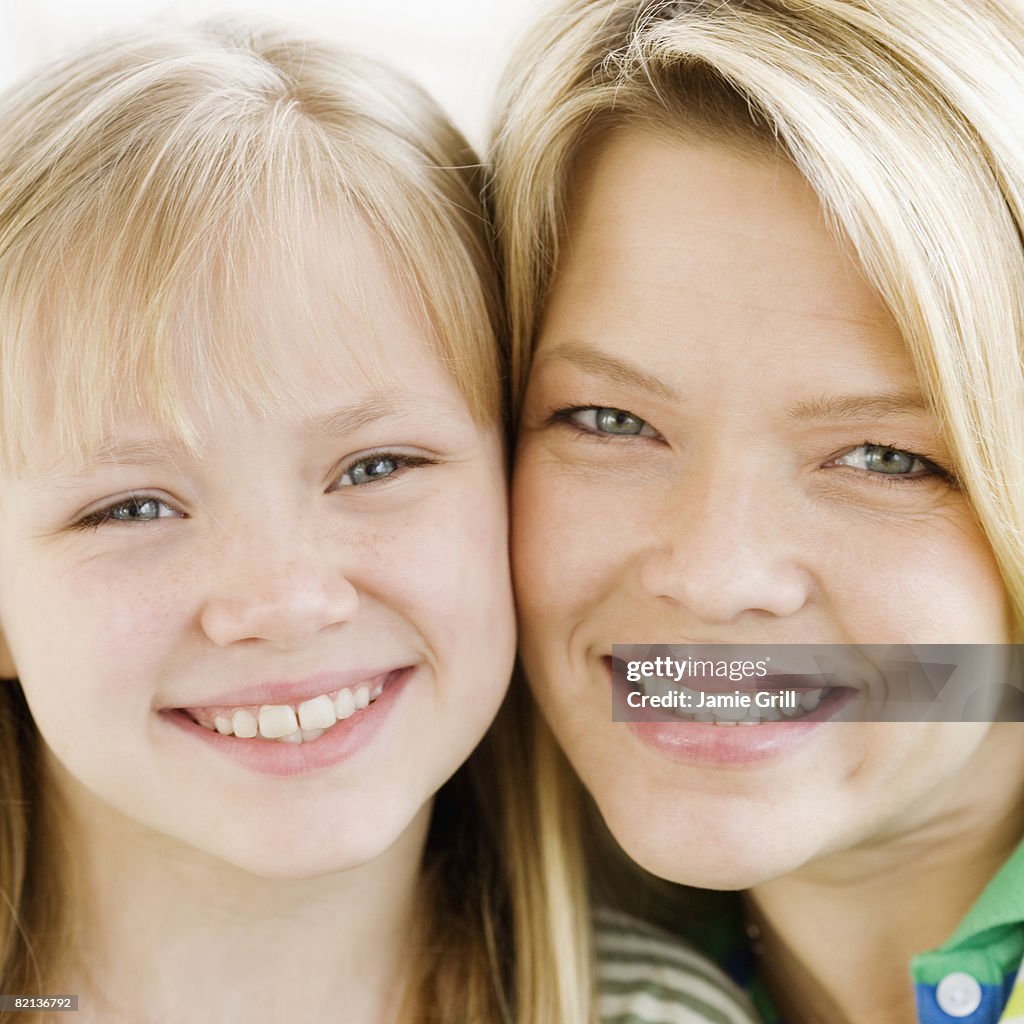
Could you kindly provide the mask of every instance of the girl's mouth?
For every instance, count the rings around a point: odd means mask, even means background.
[[[339,722],[356,715],[374,703],[381,695],[395,672],[389,672],[366,680],[359,684],[320,694],[300,702],[289,704],[276,704],[192,707],[178,709],[197,724],[211,731],[245,740],[267,740],[290,744],[310,743],[318,739]]]

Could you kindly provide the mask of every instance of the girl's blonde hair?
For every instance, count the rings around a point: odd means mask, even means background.
[[[24,470],[41,428],[71,457],[102,443],[114,411],[131,402],[188,443],[197,436],[189,411],[205,403],[241,402],[263,408],[300,399],[285,360],[265,358],[254,322],[260,311],[240,307],[268,262],[281,277],[270,285],[300,291],[311,261],[300,232],[349,213],[370,226],[477,422],[498,425],[503,410],[500,289],[476,156],[438,108],[416,85],[373,61],[282,30],[218,23],[110,38],[42,71],[0,99],[0,467],[10,474]],[[410,1020],[531,1022],[583,1020],[585,946],[574,947],[579,908],[558,892],[550,902],[536,897],[540,855],[514,706],[503,708],[496,732],[440,794],[426,858],[419,969],[407,1009]],[[56,991],[74,933],[57,810],[42,776],[40,741],[17,683],[0,683],[0,992]],[[321,331],[324,311],[311,309],[296,331]],[[372,374],[372,353],[357,353]]]
[[[672,138],[711,141],[753,153],[771,151],[791,160],[815,190],[836,237],[851,250],[893,315],[953,450],[960,479],[992,546],[1016,613],[1018,635],[1024,635],[1024,123],[1024,13],[1009,0],[565,0],[540,21],[518,51],[502,84],[492,149],[495,216],[503,258],[510,330],[512,407],[515,411],[527,383],[533,346],[570,214],[574,170],[585,144],[618,127],[631,126]],[[535,785],[554,820],[587,799],[549,731],[539,723]],[[594,884],[617,887],[608,868],[619,860],[606,841],[592,836],[586,850],[598,873]],[[651,890],[632,873],[614,895],[648,900]],[[584,875],[582,842],[567,852],[576,879]],[[588,800],[587,822],[597,818]]]
[[[118,36],[42,71],[5,97],[0,116],[0,452],[9,468],[21,464],[36,416],[26,415],[25,395],[60,395],[44,407],[46,425],[68,451],[100,441],[112,406],[135,400],[150,416],[188,440],[194,432],[185,403],[219,401],[291,402],[296,397],[287,366],[252,349],[259,337],[244,302],[260,286],[299,291],[311,265],[308,234],[331,231],[331,220],[353,212],[374,230],[477,420],[494,423],[500,411],[499,295],[479,191],[479,163],[467,143],[423,90],[375,61],[282,31],[215,22],[189,30]],[[296,332],[319,330],[325,310],[311,310]],[[276,279],[253,284],[271,251]],[[345,342],[339,331],[329,339],[335,349]]]

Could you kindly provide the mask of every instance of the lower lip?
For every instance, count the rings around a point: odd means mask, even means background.
[[[795,721],[762,722],[756,725],[717,725],[709,723],[682,721],[621,722],[647,747],[672,761],[722,766],[742,766],[784,757],[803,746],[815,736],[824,724],[838,716],[855,697],[854,689],[843,689],[837,696]],[[610,658],[603,661],[610,683],[614,686]]]
[[[393,671],[389,676],[379,697],[364,709],[356,711],[350,718],[338,721],[315,741],[292,744],[258,738],[242,739],[204,728],[183,711],[172,709],[160,712],[160,716],[187,736],[210,747],[252,771],[270,775],[287,776],[314,773],[352,758],[370,743],[389,717],[415,671],[413,666]]]

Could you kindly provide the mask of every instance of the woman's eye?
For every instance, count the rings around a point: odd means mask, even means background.
[[[90,513],[75,524],[76,528],[97,528],[106,523],[136,523],[149,522],[166,518],[182,518],[183,514],[159,498],[145,495],[133,495]]]
[[[911,452],[892,447],[875,444],[863,444],[834,459],[833,463],[892,477],[916,477],[930,475],[946,475],[942,469],[926,459]]]
[[[378,453],[363,458],[351,464],[338,479],[336,487],[360,486],[387,479],[408,468],[435,464],[436,460],[421,456],[401,455],[393,453]]]
[[[657,436],[656,431],[645,421],[626,410],[607,407],[585,407],[569,411],[567,418],[580,427],[594,434],[624,436]]]

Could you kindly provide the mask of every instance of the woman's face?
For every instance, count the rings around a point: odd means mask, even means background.
[[[370,862],[424,817],[430,798],[476,746],[497,710],[510,674],[515,639],[507,554],[504,466],[499,430],[474,423],[452,378],[442,369],[372,233],[352,222],[328,250],[311,254],[321,273],[298,300],[271,284],[237,300],[257,302],[271,352],[290,362],[310,401],[273,412],[195,409],[203,447],[197,456],[161,433],[143,412],[126,413],[83,470],[66,465],[57,447],[39,454],[28,474],[4,480],[0,510],[0,620],[10,655],[6,672],[19,675],[57,781],[80,809],[103,808],[103,814],[261,875],[310,876]],[[344,311],[329,359],[301,326],[303,309]]]
[[[717,724],[682,723],[640,728],[611,721],[610,658],[615,643],[853,644],[1000,643],[1010,640],[1010,610],[994,559],[964,495],[951,480],[950,451],[926,404],[900,335],[886,309],[833,239],[813,192],[789,163],[708,143],[685,144],[622,129],[588,150],[574,186],[569,233],[541,328],[523,412],[514,483],[514,560],[525,666],[546,716],[618,840],[642,865],[667,878],[714,887],[744,887],[902,828],[980,770],[993,728],[983,723],[826,723],[816,728],[778,722],[733,729],[725,746]]]

